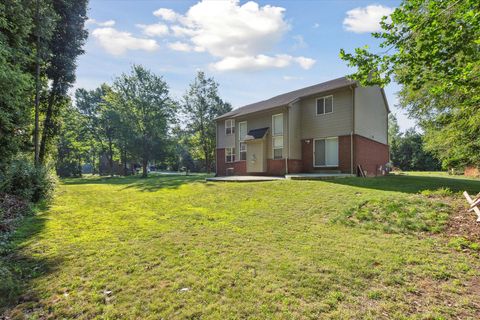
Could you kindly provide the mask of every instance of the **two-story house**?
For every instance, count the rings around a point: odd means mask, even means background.
[[[359,165],[370,175],[379,175],[385,173],[385,166],[389,160],[389,149],[387,140],[389,107],[383,89],[379,87],[363,87],[354,81],[344,77],[279,95],[269,99],[238,108],[221,116],[216,119],[217,128],[216,167],[218,176],[231,175],[283,175],[289,173],[306,173],[330,171],[355,174]]]

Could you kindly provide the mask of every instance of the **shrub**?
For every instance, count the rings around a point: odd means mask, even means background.
[[[56,182],[55,176],[50,173],[45,167],[37,167],[26,160],[16,160],[8,167],[0,180],[0,192],[10,194],[35,203],[50,198],[53,192]]]

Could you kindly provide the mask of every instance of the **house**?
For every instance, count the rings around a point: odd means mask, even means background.
[[[344,77],[279,95],[269,99],[240,107],[216,118],[216,170],[218,176],[231,175],[283,175],[289,173],[338,172],[355,174],[359,165],[371,176],[385,174],[385,166],[389,161],[389,149],[387,140],[389,107],[383,89],[379,87],[364,87],[352,80]]]

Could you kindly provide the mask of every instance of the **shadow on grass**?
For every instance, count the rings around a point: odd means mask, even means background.
[[[393,191],[407,193],[418,193],[424,190],[436,190],[442,188],[447,188],[456,193],[466,191],[473,194],[480,192],[480,180],[442,177],[424,176],[392,175],[387,176],[372,178],[347,178],[330,180],[330,182],[337,184],[346,185],[363,188],[375,189],[385,191]]]
[[[197,182],[204,182],[207,175],[187,175],[189,176],[178,174],[180,175],[151,175],[146,178],[142,178],[141,176],[117,177],[99,177],[77,178],[70,178],[62,180],[64,185],[83,185],[90,184],[121,185],[125,186],[121,190],[133,188],[142,191],[156,191],[160,189],[175,189],[185,184]]]
[[[46,218],[39,215],[32,215],[22,219],[14,232],[0,247],[0,319],[9,319],[15,312],[15,308],[20,305],[26,305],[33,306],[38,304],[39,298],[30,286],[33,280],[41,276],[51,273],[59,266],[60,262],[54,259],[34,257],[28,255],[22,250],[27,242],[32,238],[36,237],[43,229],[45,225]],[[47,209],[42,207],[42,211]]]

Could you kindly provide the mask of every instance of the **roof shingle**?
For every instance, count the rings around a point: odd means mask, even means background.
[[[335,79],[325,82],[279,95],[266,100],[240,107],[222,115],[216,118],[220,119],[240,116],[281,106],[287,105],[297,99],[315,94],[357,84],[356,82],[345,77]]]

